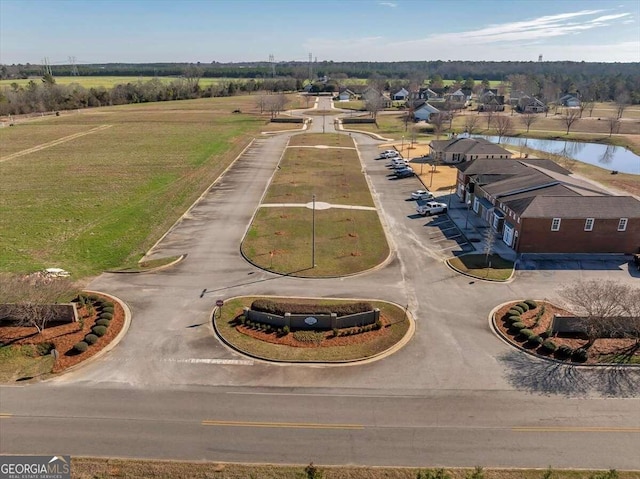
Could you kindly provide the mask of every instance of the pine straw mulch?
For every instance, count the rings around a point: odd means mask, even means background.
[[[564,336],[558,335],[550,338],[557,346],[566,345],[573,349],[586,348],[588,352],[588,358],[585,364],[596,364],[613,355],[621,354],[631,349],[637,343],[635,339],[604,338],[596,339],[591,346],[587,347],[589,342],[587,338],[579,335]],[[554,315],[573,316],[573,313],[549,302],[539,301],[537,308],[527,311],[521,315],[521,321],[539,336],[550,328]],[[513,301],[496,310],[494,324],[510,342],[532,350],[525,345],[526,341],[509,329],[509,323],[505,321],[507,311],[521,301]],[[544,304],[545,312],[540,318],[536,325],[535,318],[538,312]],[[549,356],[549,354],[539,347],[534,352],[542,356]],[[640,349],[636,349],[633,355],[640,356]]]
[[[268,332],[252,329],[238,323],[236,326],[236,330],[241,333],[256,339],[266,342],[274,344],[303,348],[313,348],[339,346],[348,346],[365,343],[391,333],[388,328],[391,324],[391,320],[381,312],[380,317],[382,328],[350,335],[334,337],[333,332],[319,330],[316,332],[324,334],[324,339],[316,342],[304,341],[300,341],[295,338],[293,332],[285,335],[274,332]],[[356,330],[359,328],[345,328],[340,331]],[[238,322],[238,317],[233,321]]]
[[[55,363],[52,372],[58,373],[83,361],[96,354],[111,342],[118,334],[124,325],[124,311],[121,305],[109,297],[98,295],[103,298],[114,303],[114,311],[112,319],[105,335],[101,337],[83,353],[78,353],[72,348],[75,344],[83,340],[86,335],[90,333],[97,319],[98,312],[89,313],[85,307],[78,309],[78,315],[81,321],[72,323],[48,326],[40,335],[35,327],[28,327],[0,326],[0,343],[15,345],[35,345],[48,342],[53,343],[60,356]]]

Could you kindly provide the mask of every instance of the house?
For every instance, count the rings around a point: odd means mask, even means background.
[[[516,108],[518,112],[525,113],[542,113],[547,110],[547,106],[540,100],[536,98],[526,95],[520,97]]]
[[[518,253],[630,253],[637,251],[640,235],[640,201],[630,196],[614,196],[585,181],[572,177],[569,172],[550,160],[539,159],[511,160],[479,159],[458,165],[457,195],[470,205],[470,211],[486,221],[504,243]]]
[[[432,89],[428,88],[420,88],[418,92],[418,98],[421,99],[429,101],[430,100],[443,100],[443,92],[437,92]]]
[[[432,116],[441,112],[438,109],[434,107],[427,102],[423,102],[421,105],[416,107],[413,113],[414,119],[416,121],[425,121],[429,122]]]
[[[404,88],[401,88],[400,90],[396,92],[391,96],[392,100],[397,101],[402,101],[406,100],[409,95],[409,91]]]
[[[513,153],[485,139],[463,138],[455,138],[448,140],[433,140],[430,144],[430,156],[438,162],[450,164],[465,162],[481,158],[498,159],[511,159]]]
[[[461,109],[465,107],[467,103],[467,95],[461,90],[459,89],[454,92],[445,94],[444,98],[445,100],[445,104],[448,109],[452,110],[457,109]]]
[[[339,101],[350,101],[356,99],[356,93],[351,90],[347,88],[344,88],[340,90],[338,97]]]
[[[510,92],[509,102],[510,106],[515,107],[513,108],[517,107],[519,102],[522,97],[529,96],[528,94],[523,91],[519,90],[515,90]]]
[[[562,106],[569,107],[579,107],[581,102],[580,101],[575,95],[567,94],[559,99],[559,101]]]
[[[494,111],[504,111],[505,108],[504,103],[504,95],[497,95],[497,90],[493,89],[486,89],[478,98],[478,108],[477,108],[479,112]]]
[[[366,88],[362,94],[362,98],[365,102],[379,102],[379,106],[382,108],[389,108],[392,106],[392,102],[390,98],[387,94],[382,93],[374,88],[370,87]]]

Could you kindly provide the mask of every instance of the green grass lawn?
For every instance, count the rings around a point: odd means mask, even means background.
[[[164,83],[168,83],[179,79],[179,77],[163,77],[141,76],[55,76],[55,83],[61,85],[67,85],[75,83],[87,88],[92,88],[103,87],[109,89],[119,84],[145,82],[154,79],[158,79]],[[248,82],[244,79],[232,78],[200,78],[199,83],[200,87],[205,88],[214,84],[227,83],[233,81],[235,84]],[[36,77],[29,79],[0,80],[0,87],[10,86],[14,82],[21,86],[25,86],[32,80],[37,83],[41,83],[41,77]]]
[[[45,375],[51,372],[54,362],[52,355],[39,356],[34,345],[24,345],[22,346],[0,346],[0,383],[10,383],[22,379],[34,378]]]
[[[306,277],[320,277],[345,275],[367,270],[384,261],[389,253],[389,248],[376,211],[369,211],[340,209],[316,210],[315,215],[316,237],[315,244],[315,259],[316,267],[312,269],[312,210],[304,207],[290,207],[288,208],[262,208],[258,211],[242,244],[242,252],[248,259],[261,268],[280,273]]]
[[[265,120],[254,115],[230,114],[235,107],[247,112],[255,109],[255,98],[248,96],[120,106],[95,109],[18,124],[14,127],[0,129],[1,157],[70,134],[107,124],[111,127],[64,143],[0,163],[2,171],[2,193],[0,197],[0,266],[1,271],[27,272],[53,266],[65,268],[77,279],[121,266],[139,258],[161,236],[260,130]]]
[[[371,301],[372,305],[381,310],[381,314],[390,319],[391,325],[386,329],[389,334],[379,336],[368,341],[347,346],[330,346],[314,348],[304,348],[268,343],[244,334],[236,330],[235,326],[232,322],[238,315],[242,314],[243,307],[249,306],[256,297],[242,297],[225,302],[222,313],[216,317],[216,327],[221,336],[231,344],[243,351],[265,358],[283,361],[337,361],[361,359],[372,356],[388,349],[402,339],[408,330],[409,322],[406,318],[405,311],[392,303]],[[349,302],[338,300],[323,300],[317,302],[323,304],[337,304]]]
[[[475,277],[482,279],[486,279],[498,281],[506,281],[511,276],[514,267],[514,263],[504,259],[497,255],[493,254],[489,255],[489,262],[487,263],[485,254],[469,254],[448,259],[449,264],[458,270]]]

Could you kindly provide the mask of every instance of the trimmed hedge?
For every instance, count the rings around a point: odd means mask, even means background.
[[[530,339],[538,335],[531,330],[532,329],[523,328],[525,329],[521,329],[519,334],[526,338],[526,339]]]
[[[110,325],[110,320],[106,319],[98,319],[94,325],[107,327]]]
[[[524,313],[524,309],[518,305],[516,305],[512,307],[512,309],[518,311],[519,313],[520,314]]]
[[[112,307],[107,307],[103,306],[101,309],[101,313],[109,313],[113,314],[114,312],[114,308]]]
[[[536,309],[538,306],[537,302],[533,300],[528,299],[524,301],[529,307],[529,309]]]
[[[509,316],[507,319],[507,321],[511,324],[518,322],[521,322],[521,318],[520,316],[512,315],[514,316]]]
[[[523,312],[527,312],[529,310],[529,306],[525,302],[521,302],[515,305],[523,310]]]
[[[571,355],[573,361],[580,362],[585,362],[588,358],[588,353],[586,349],[582,348],[578,348],[573,351],[572,356]]]
[[[104,326],[98,325],[100,326],[94,326],[91,331],[97,336],[102,337],[100,336],[104,336],[105,333],[106,335],[107,328]]]
[[[93,334],[90,333],[85,336],[84,341],[85,342],[90,345],[91,345],[95,344],[98,340],[99,339],[97,335]]]
[[[511,328],[515,330],[519,330],[526,329],[526,325],[522,322],[514,322],[513,324],[512,322]]]
[[[507,311],[507,315],[514,316],[520,316],[521,314],[521,310],[511,309]]]
[[[571,357],[573,353],[573,349],[570,347],[566,345],[560,345],[557,350],[556,355],[557,353],[558,357],[566,359],[567,358]]]
[[[338,317],[364,312],[373,311],[372,303],[364,302],[327,305],[290,303],[273,301],[268,299],[259,299],[252,302],[251,309],[257,311],[282,316],[286,313],[295,314],[327,314],[336,313]]]
[[[102,312],[98,315],[98,319],[104,319],[111,320],[113,317],[113,313],[106,312]]]
[[[73,348],[78,352],[82,353],[83,352],[87,351],[88,347],[88,345],[86,342],[82,341],[77,343],[76,343]]]
[[[538,335],[534,335],[533,337],[529,338],[528,342],[532,344],[539,345],[541,345],[544,341],[544,339]]]
[[[558,346],[550,339],[546,339],[542,344],[542,348],[550,352],[554,352],[557,350]]]

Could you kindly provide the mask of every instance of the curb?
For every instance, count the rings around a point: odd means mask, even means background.
[[[124,270],[120,271],[105,271],[105,273],[120,274],[135,274],[148,273],[160,271],[167,269],[183,261],[189,254],[182,254],[175,260],[169,263],[157,267],[144,270],[134,271],[128,271]]]
[[[315,366],[338,367],[352,366],[371,363],[392,355],[406,345],[414,335],[416,328],[415,321],[411,313],[397,304],[383,300],[373,300],[390,304],[404,310],[409,323],[409,327],[403,337],[396,343],[387,349],[369,357],[357,359],[332,361],[298,360],[282,360],[262,357],[239,348],[229,342],[225,337],[221,335],[216,326],[215,315],[219,309],[216,305],[210,315],[212,327],[216,337],[225,345],[235,352],[243,355],[249,358],[258,360],[267,363],[281,365],[304,365]],[[318,299],[320,298],[287,296],[286,297],[278,296],[262,295],[258,297],[268,298],[305,299]],[[330,299],[354,301],[364,301],[373,299],[351,298],[334,298],[322,297],[323,300]],[[230,300],[247,297],[248,296],[236,296],[225,299]]]
[[[464,276],[489,283],[496,283],[500,284],[509,283],[513,281],[515,276],[516,268],[516,264],[514,261],[514,266],[510,275],[507,279],[504,280],[490,279],[478,277],[460,270],[451,265],[449,261],[452,258],[448,258],[444,260],[444,261],[447,266],[453,271]],[[478,254],[476,253],[468,253],[459,257],[468,255],[469,254]]]
[[[504,302],[494,307],[490,312],[488,318],[490,328],[498,337],[500,339],[508,345],[517,349],[539,360],[547,361],[566,366],[578,367],[586,369],[599,370],[604,368],[621,367],[635,369],[640,368],[640,364],[601,363],[595,364],[587,364],[561,360],[548,356],[543,356],[535,353],[531,350],[524,348],[519,344],[513,342],[497,327],[496,322],[495,314],[501,307],[518,300],[512,300],[510,301]],[[553,303],[546,301],[551,304]]]

